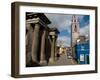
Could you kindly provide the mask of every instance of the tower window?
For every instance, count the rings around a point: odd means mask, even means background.
[[[77,32],[77,26],[75,25],[74,31]]]

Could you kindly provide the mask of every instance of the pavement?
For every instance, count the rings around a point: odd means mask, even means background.
[[[49,66],[58,65],[56,66],[61,65],[73,65],[78,64],[72,59],[74,58],[68,58],[67,54],[61,54],[58,60],[57,58],[55,61],[55,63],[49,63],[48,66]]]

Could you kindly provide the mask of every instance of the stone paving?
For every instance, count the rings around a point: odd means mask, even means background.
[[[72,58],[68,58],[67,54],[63,54],[61,55],[60,55],[59,59],[56,59],[55,63],[49,63],[48,66],[59,65],[73,65],[77,64]]]

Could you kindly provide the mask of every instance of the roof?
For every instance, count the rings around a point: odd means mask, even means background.
[[[45,13],[36,13],[30,12],[26,12],[26,20],[29,19],[35,18],[39,17],[44,23],[49,24],[52,22],[43,14]]]
[[[55,31],[56,33],[60,33],[57,28],[50,28],[51,33],[53,31]]]

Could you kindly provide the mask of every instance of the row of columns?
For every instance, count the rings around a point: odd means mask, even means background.
[[[33,39],[32,46],[32,61],[38,63],[38,58],[37,60],[38,53],[37,55],[39,46],[39,40],[40,38],[39,38],[40,24],[36,23],[34,27]],[[46,34],[46,30],[44,28],[43,33],[41,39],[41,43],[40,54],[40,64],[46,64],[47,63],[45,57],[45,42]]]
[[[35,23],[34,29],[32,35],[33,36],[32,39],[32,53],[31,54],[33,63],[34,62],[39,63],[37,58],[38,54],[36,53],[38,53],[39,45],[39,38],[40,40],[39,35],[40,27],[41,27],[39,23]],[[45,44],[46,40],[45,42],[46,38],[46,29],[43,29],[42,38],[41,36],[41,41],[40,54],[40,64],[47,64],[47,59],[46,61],[45,56],[46,58],[45,53],[46,55],[45,51],[46,47]],[[51,53],[49,61],[50,63],[54,63],[55,61],[55,43],[56,39],[55,35],[50,35],[52,36],[51,47]],[[30,22],[29,24],[31,24]],[[32,27],[31,25],[30,27]]]

